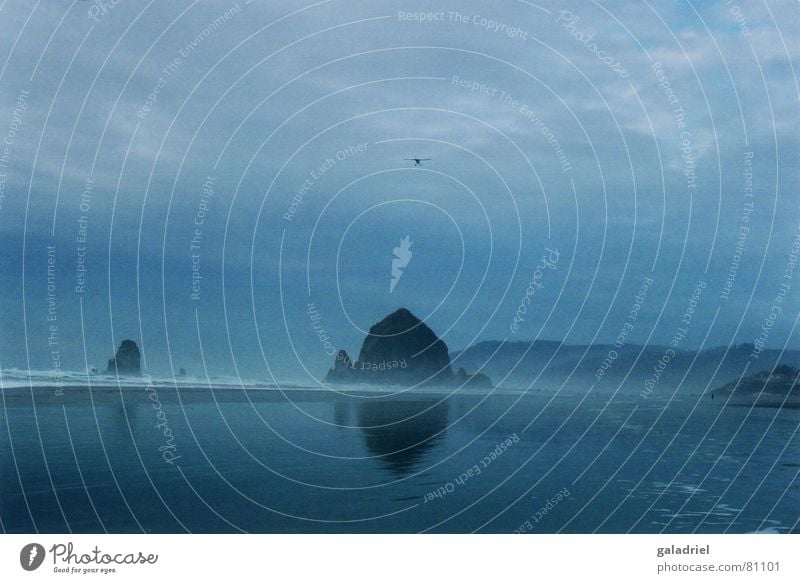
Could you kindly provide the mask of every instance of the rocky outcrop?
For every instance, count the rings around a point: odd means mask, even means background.
[[[453,385],[457,380],[452,371],[447,345],[423,322],[406,309],[402,307],[371,327],[362,345],[358,360],[353,363],[344,350],[339,350],[333,367],[326,377],[327,382],[383,384],[408,386],[422,384]]]
[[[459,368],[455,375],[455,383],[460,386],[464,386],[472,388],[492,388],[491,379],[486,375],[479,372],[469,375],[463,368]]]
[[[364,340],[358,359],[354,366],[369,377],[379,381],[385,381],[401,384],[407,384],[436,381],[448,381],[452,379],[448,348],[429,327],[405,308],[401,308],[370,328],[368,336]]]
[[[723,402],[738,405],[775,407],[773,406],[794,407],[800,406],[800,383],[798,379],[800,372],[792,367],[784,365],[779,365],[772,371],[762,371],[749,376],[739,378],[735,381],[710,391],[711,399],[718,397]]]
[[[119,375],[141,375],[141,364],[140,366],[141,356],[138,347],[134,341],[130,340],[123,340],[114,358],[108,360],[108,367],[104,374]]]

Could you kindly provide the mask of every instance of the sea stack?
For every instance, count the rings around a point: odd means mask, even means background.
[[[104,374],[121,375],[141,375],[141,369],[140,362],[141,358],[139,348],[133,340],[123,340],[114,358],[109,359],[107,369]]]
[[[353,363],[344,349],[338,352],[334,366],[327,374],[326,381],[334,383],[352,383],[385,384],[407,386],[422,384],[445,385],[454,385],[457,380],[452,370],[447,346],[427,325],[405,308],[400,308],[371,327],[362,345],[358,360]],[[467,384],[471,379],[465,375],[459,379],[459,384]]]
[[[329,370],[326,379],[331,382],[345,382],[352,380],[353,370],[353,364],[349,356],[345,350],[340,350],[337,354],[333,369]]]

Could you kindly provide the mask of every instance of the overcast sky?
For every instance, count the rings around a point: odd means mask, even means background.
[[[48,369],[58,348],[65,370],[101,366],[124,337],[143,347],[148,371],[161,375],[185,366],[192,374],[219,374],[306,380],[325,374],[333,347],[357,353],[364,333],[374,322],[403,305],[422,318],[455,350],[482,340],[560,339],[568,343],[612,342],[629,322],[627,343],[668,343],[685,327],[680,349],[752,342],[765,332],[768,346],[795,348],[800,282],[789,261],[800,223],[798,188],[798,38],[800,7],[796,2],[485,2],[325,1],[311,4],[283,1],[72,2],[0,0],[0,367]],[[411,255],[391,289],[393,251],[408,236]],[[418,169],[403,158],[433,158]],[[641,309],[629,319],[639,293]],[[53,325],[58,344],[47,343]],[[54,264],[48,291],[48,258]]]

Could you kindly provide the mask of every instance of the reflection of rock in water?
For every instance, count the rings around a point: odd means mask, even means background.
[[[96,404],[93,412],[89,411],[92,426],[96,432],[95,437],[102,439],[102,443],[97,443],[97,447],[103,447],[107,450],[113,461],[114,456],[124,456],[133,453],[134,439],[139,440],[149,435],[155,422],[148,418],[149,412],[145,408],[143,418],[145,422],[140,424],[140,405],[124,400],[121,396],[109,395],[110,400],[102,404]],[[147,407],[152,410],[148,402]],[[93,421],[96,415],[97,421]]]
[[[402,400],[370,399],[363,402],[359,409],[358,422],[364,436],[366,447],[372,455],[377,456],[393,471],[401,475],[409,474],[423,458],[428,451],[432,449],[444,434],[448,421],[448,403],[429,399],[412,401]]]

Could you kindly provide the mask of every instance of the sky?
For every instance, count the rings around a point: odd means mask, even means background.
[[[800,275],[793,272],[800,231],[798,187],[798,70],[800,7],[796,2],[432,2],[331,0],[313,3],[257,0],[56,2],[0,1],[0,369],[101,369],[123,338],[139,343],[147,372],[169,375],[184,367],[189,373],[309,382],[324,375],[340,347],[355,355],[368,328],[398,307],[409,308],[456,350],[487,340],[559,340],[569,343],[671,344],[687,350],[763,340],[769,347],[797,349]],[[409,157],[432,158],[415,168]]]

